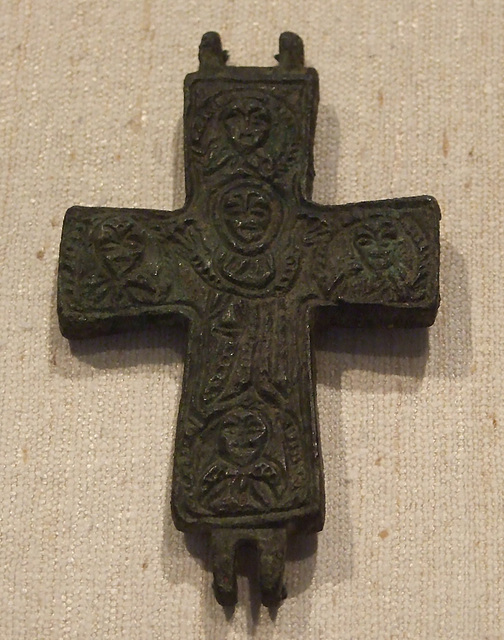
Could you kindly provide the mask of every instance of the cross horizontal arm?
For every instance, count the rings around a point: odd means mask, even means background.
[[[61,242],[58,281],[58,312],[60,325],[63,335],[68,338],[83,338],[142,327],[147,321],[171,318],[180,314],[191,318],[193,308],[189,292],[192,277],[183,258],[184,228],[186,220],[183,210],[171,212],[136,209],[96,208],[75,206],[69,209],[65,217]]]
[[[304,214],[308,232],[304,241],[312,246],[312,276],[318,285],[314,303],[331,322],[343,326],[423,327],[433,323],[439,304],[439,229],[440,211],[436,200],[429,195],[334,206],[323,206],[306,202]]]

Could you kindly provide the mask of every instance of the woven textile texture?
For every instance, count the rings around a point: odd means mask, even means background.
[[[189,0],[0,0],[0,145],[1,421],[0,636],[1,640],[136,639],[390,639],[504,639],[504,463],[503,358],[504,302],[502,283],[504,240],[499,228],[504,191],[503,105],[504,3],[500,0],[400,1]],[[428,331],[326,331],[317,339],[318,403],[327,492],[327,524],[320,535],[293,543],[285,570],[289,596],[276,613],[261,607],[246,565],[239,579],[239,604],[231,617],[214,601],[205,543],[175,530],[168,511],[174,430],[182,377],[185,333],[179,329],[122,335],[70,345],[58,332],[55,304],[57,258],[64,211],[73,204],[174,209],[183,203],[182,115],[184,74],[196,70],[199,39],[207,30],[218,30],[234,65],[271,66],[281,31],[293,30],[304,38],[307,63],[319,71],[321,96],[316,141],[314,199],[334,203],[430,193],[442,206],[442,304],[436,324]]]

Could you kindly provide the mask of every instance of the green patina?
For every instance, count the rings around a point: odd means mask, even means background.
[[[176,527],[183,531],[201,531],[210,533],[215,594],[224,606],[236,603],[235,552],[240,544],[252,544],[258,549],[259,579],[264,605],[277,604],[285,594],[283,574],[287,534],[321,530],[324,519],[324,494],[311,353],[311,328],[318,315],[338,326],[424,327],[433,323],[439,303],[439,208],[434,198],[426,196],[331,206],[312,203],[313,146],[318,98],[317,71],[304,66],[302,39],[292,33],[282,33],[276,68],[229,67],[217,33],[207,33],[201,41],[199,71],[186,77],[184,123],[187,203],[178,211],[73,207],[66,213],[61,244],[58,291],[58,308],[61,331],[71,340],[137,328],[182,317],[190,327],[176,438],[172,490],[172,511]]]

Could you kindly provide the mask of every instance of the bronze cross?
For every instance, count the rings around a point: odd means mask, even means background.
[[[318,78],[315,69],[304,67],[303,42],[296,34],[282,33],[276,68],[229,67],[217,33],[206,33],[200,45],[200,69],[185,78],[184,138],[187,198],[183,208],[176,211],[75,207],[68,210],[64,221],[59,265],[58,310],[62,334],[71,339],[135,329],[179,316],[189,321],[189,338],[176,435],[171,504],[175,525],[179,530],[209,532],[215,593],[220,604],[233,605],[237,599],[235,556],[238,546],[249,543],[257,548],[259,581],[263,604],[276,605],[285,595],[283,576],[287,534],[322,530],[324,519],[324,494],[311,353],[311,325],[319,314],[338,326],[424,327],[433,323],[439,303],[439,208],[434,198],[423,196],[333,206],[317,205],[310,200],[314,172],[312,151],[318,99]]]

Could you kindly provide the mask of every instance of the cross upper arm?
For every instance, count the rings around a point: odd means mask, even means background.
[[[439,303],[439,207],[435,199],[429,196],[414,197],[359,203],[331,207],[307,203],[304,214],[306,229],[305,242],[311,245],[311,268],[317,291],[314,302],[335,323],[346,326],[429,326],[434,320]]]
[[[189,288],[193,277],[184,259],[184,232],[186,217],[182,210],[173,212],[136,209],[96,208],[78,206],[68,210],[65,217],[61,242],[58,281],[58,314],[62,333],[69,338],[79,338],[121,331],[143,326],[147,320],[181,314],[190,317],[193,311],[192,298],[195,292]]]

